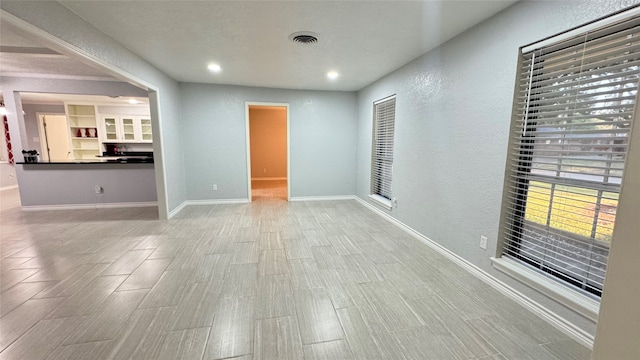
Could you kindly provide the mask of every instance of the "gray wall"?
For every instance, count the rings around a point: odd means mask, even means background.
[[[41,39],[44,44],[70,56],[68,45],[86,56],[96,60],[99,64],[86,58],[81,59],[120,78],[125,74],[136,81],[151,85],[154,90],[150,96],[153,125],[156,179],[159,190],[159,211],[161,217],[166,217],[168,212],[178,207],[186,198],[184,163],[180,122],[180,97],[178,83],[76,15],[59,3],[50,1],[1,1],[0,9],[31,25],[52,35],[57,41]],[[158,104],[157,112],[154,104]]]
[[[188,199],[198,200],[209,199],[247,199],[246,129],[245,102],[273,102],[290,104],[290,176],[292,197],[348,195],[355,194],[356,143],[356,93],[350,92],[298,91],[219,85],[181,84],[184,123],[183,128]],[[211,191],[212,184],[218,184],[218,191]]]
[[[42,150],[40,142],[34,142],[34,137],[39,137],[37,113],[48,114],[60,114],[64,115],[65,113],[64,105],[53,105],[31,104],[23,104],[25,131],[26,129],[26,145],[22,144],[24,148],[30,150],[35,149],[42,155]],[[18,161],[22,161],[22,159],[18,157]]]
[[[488,272],[515,287],[530,297],[569,319],[591,333],[596,329],[594,324],[534,291],[493,270],[489,258],[495,256],[509,128],[517,59],[519,47],[534,42],[618,10],[623,2],[605,0],[580,2],[547,1],[535,2],[525,1],[518,3],[358,92],[358,144],[357,195],[369,202],[372,113],[372,101],[397,93],[396,124],[393,176],[393,196],[397,198],[398,206],[390,212],[392,216]],[[480,235],[488,236],[489,242],[486,252],[479,248]]]
[[[68,205],[149,202],[157,201],[155,182],[154,168],[153,164],[45,164],[27,165],[17,164],[16,170],[20,180],[20,193],[22,206]],[[95,185],[103,186],[104,192],[100,194],[95,194]]]

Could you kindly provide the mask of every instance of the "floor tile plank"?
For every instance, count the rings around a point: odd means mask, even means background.
[[[159,360],[173,360],[177,359],[186,360],[198,360],[202,359],[206,344],[206,341],[209,334],[209,328],[191,328],[193,329],[178,330],[167,333],[161,348]]]
[[[295,360],[303,358],[302,345],[298,328],[298,323],[295,317],[288,316],[257,320],[255,329],[254,344],[254,360],[270,359],[275,360]]]
[[[338,340],[308,345],[304,345],[303,351],[305,360],[349,360],[354,359],[353,355],[346,340]]]
[[[66,337],[82,323],[86,316],[81,317],[72,317],[44,320],[40,321],[22,336],[14,342],[0,354],[0,360],[6,360],[26,359],[33,360],[44,359],[57,347],[62,344]]]
[[[144,262],[149,255],[154,251],[152,250],[130,250],[117,260],[110,265],[101,275],[105,276],[108,275],[116,275],[129,274],[133,273],[140,264]]]
[[[169,258],[163,258],[159,259],[149,259],[144,261],[122,284],[118,289],[118,291],[145,289],[151,289],[156,284],[171,262],[173,260]]]
[[[258,264],[252,263],[247,264],[236,264],[230,265],[228,274],[224,282],[221,297],[226,298],[254,296],[257,294],[258,269]]]
[[[49,298],[45,299],[33,299],[25,302],[16,308],[1,319],[0,334],[0,352],[8,346],[29,330],[34,325],[41,320],[65,299],[63,298]]]
[[[425,325],[423,321],[418,317],[414,311],[396,291],[391,285],[384,282],[373,282],[360,285],[366,297],[373,308],[378,314],[389,331],[396,331]]]
[[[69,297],[64,299],[64,302],[47,316],[47,318],[66,317],[92,314],[100,310],[100,304],[109,296],[114,292],[127,277],[126,275],[119,275],[115,276],[99,276],[81,290]]]
[[[258,272],[259,276],[275,275],[282,274],[289,274],[289,269],[285,252],[284,250],[267,250],[263,251],[260,251],[259,260],[259,268]]]
[[[234,297],[236,298],[222,299],[219,303],[216,316],[210,332],[205,353],[205,358],[210,359],[221,359],[243,355],[252,354],[254,321],[253,317],[254,307],[254,297]]]
[[[103,311],[87,317],[73,333],[64,341],[64,345],[101,341],[114,340],[129,317],[135,310],[138,305],[147,294],[148,290],[131,290],[133,291],[114,292],[103,302]]]
[[[260,277],[258,283],[255,318],[258,319],[281,317],[294,314],[294,305],[292,288],[290,279],[288,275],[270,275]]]
[[[140,308],[162,307],[167,306],[177,305],[182,297],[188,284],[189,279],[193,272],[192,270],[173,270],[171,271],[165,271],[158,281],[148,293],[147,295],[140,305]]]
[[[326,290],[322,288],[315,288],[313,289],[296,289],[294,293],[296,308],[303,344],[309,344],[340,339],[344,338],[344,333],[341,326],[328,294]]]
[[[380,318],[370,306],[359,306],[355,307],[344,308],[337,310],[338,315],[345,332],[346,337],[355,359],[365,360],[376,359],[403,359],[405,358],[398,345],[393,339],[390,333],[387,331]]]

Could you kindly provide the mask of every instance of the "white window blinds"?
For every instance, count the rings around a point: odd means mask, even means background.
[[[391,185],[392,177],[395,113],[396,99],[394,95],[374,103],[374,119],[373,134],[371,194],[380,196],[388,200],[392,200],[392,189]]]
[[[595,295],[601,295],[610,243],[614,225],[619,192],[629,141],[629,135],[634,116],[640,70],[640,18],[633,17],[521,54],[519,74],[516,86],[507,179],[505,191],[506,203],[503,216],[503,255],[524,262]]]

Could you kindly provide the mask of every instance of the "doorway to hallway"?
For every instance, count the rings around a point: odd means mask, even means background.
[[[269,199],[289,200],[289,193],[289,111],[288,104],[270,103],[247,103],[247,161],[249,198],[253,201]]]

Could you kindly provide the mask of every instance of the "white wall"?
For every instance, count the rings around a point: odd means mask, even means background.
[[[38,36],[43,44],[68,55],[80,54],[83,61],[103,69],[120,78],[126,77],[152,89],[150,97],[154,136],[154,148],[156,179],[159,191],[158,200],[160,216],[166,217],[169,211],[178,207],[186,198],[186,193],[180,121],[180,97],[178,83],[76,15],[59,3],[51,1],[1,1],[0,6],[4,21],[10,18],[14,22],[21,22],[34,36]],[[157,112],[154,104],[158,104]]]
[[[222,199],[247,199],[247,170],[245,102],[273,102],[290,104],[290,177],[292,197],[348,195],[355,194],[356,144],[356,95],[352,92],[334,92],[287,90],[218,85],[192,84],[181,84],[184,123],[183,128],[188,200]],[[218,191],[211,191],[212,184],[218,184]]]
[[[497,277],[591,333],[595,333],[595,324],[532,290],[492,269],[489,258],[496,255],[496,249],[506,155],[518,51],[520,47],[616,11],[626,2],[601,0],[597,1],[522,1],[358,92],[358,144],[357,195],[367,201],[370,185],[370,162],[373,101],[397,93],[393,181],[393,194],[399,205],[389,214],[486,271]],[[488,236],[489,244],[486,251],[479,248],[480,235]]]

